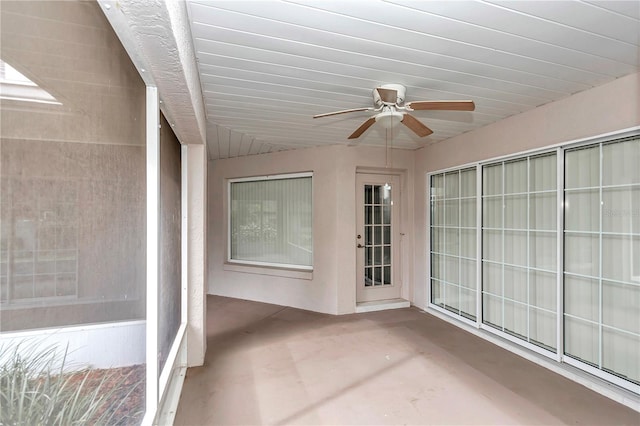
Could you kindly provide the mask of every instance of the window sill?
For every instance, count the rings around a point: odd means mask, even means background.
[[[288,278],[308,280],[313,280],[313,270],[299,270],[287,268],[269,267],[268,266],[240,264],[225,262],[223,266],[223,270],[227,271],[247,273]]]

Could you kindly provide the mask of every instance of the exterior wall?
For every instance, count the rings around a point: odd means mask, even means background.
[[[479,129],[419,150],[415,158],[415,243],[414,259],[415,293],[412,301],[416,306],[426,307],[428,298],[427,261],[427,186],[426,173],[511,154],[555,145],[626,129],[640,125],[640,72],[619,79],[607,84],[579,93],[559,101],[544,105],[533,110],[511,117]]]
[[[362,147],[329,146],[246,157],[209,161],[208,197],[209,201],[208,220],[209,228],[208,239],[209,293],[290,306],[322,312],[336,314],[355,312],[356,248],[356,199],[356,171],[358,167],[384,169],[385,149]],[[226,180],[232,178],[302,172],[313,171],[313,207],[314,268],[312,274],[280,272],[274,269],[255,267],[241,267],[225,264],[227,245]],[[410,254],[412,213],[413,171],[413,151],[394,150],[392,154],[392,169],[403,170],[404,198],[402,213],[405,226],[402,231],[408,236],[403,243],[404,252]],[[404,258],[403,267],[407,284],[411,281],[409,274],[411,261]],[[403,295],[409,298],[409,289],[406,284],[403,288]]]

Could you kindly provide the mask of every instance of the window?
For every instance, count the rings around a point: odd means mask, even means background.
[[[233,179],[229,181],[229,249],[228,260],[231,262],[312,270],[313,262],[312,204],[312,175],[308,173],[241,179]]]
[[[483,272],[483,322],[502,331],[541,347],[555,351],[556,343],[557,233],[557,157],[555,153],[523,158],[483,166],[482,262]]]
[[[568,150],[565,155],[564,305],[565,354],[584,363],[640,384],[640,321],[640,284],[635,279],[640,243],[640,214],[634,209],[640,202],[640,137],[627,140],[600,144]]]
[[[437,174],[431,177],[431,245],[432,291],[431,302],[457,314],[472,320],[476,319],[476,243],[477,237],[476,216],[476,168]]]

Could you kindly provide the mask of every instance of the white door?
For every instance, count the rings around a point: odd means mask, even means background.
[[[400,298],[401,290],[399,279],[399,243],[400,237],[398,224],[399,220],[400,192],[399,177],[388,175],[357,174],[357,233],[355,240],[357,255],[357,302],[364,302]]]

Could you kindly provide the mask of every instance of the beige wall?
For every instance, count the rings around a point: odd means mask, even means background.
[[[355,304],[356,256],[355,240],[356,232],[356,167],[384,168],[385,158],[384,149],[363,147],[329,146],[231,159],[210,161],[208,186],[209,200],[209,232],[208,237],[209,293],[279,304],[328,313],[339,314],[354,312]],[[268,269],[256,267],[245,267],[245,271],[240,272],[225,266],[227,237],[225,205],[226,179],[241,177],[300,172],[313,171],[313,196],[314,270],[311,278],[287,277],[281,275],[267,275]],[[405,238],[403,245],[403,253],[411,253],[412,235],[410,225],[413,221],[413,151],[394,150],[392,156],[391,168],[402,170],[404,202],[402,210]],[[411,256],[405,256],[403,263],[403,276],[408,284],[411,280],[409,273],[412,269]],[[409,297],[409,289],[406,284],[403,289],[403,297]]]
[[[529,150],[541,148],[618,131],[640,125],[640,73],[621,78],[612,82],[503,120],[457,137],[423,148],[416,153],[415,242],[414,263],[415,287],[414,304],[425,307],[427,299],[427,225],[426,198],[427,194],[426,173],[438,170]]]

